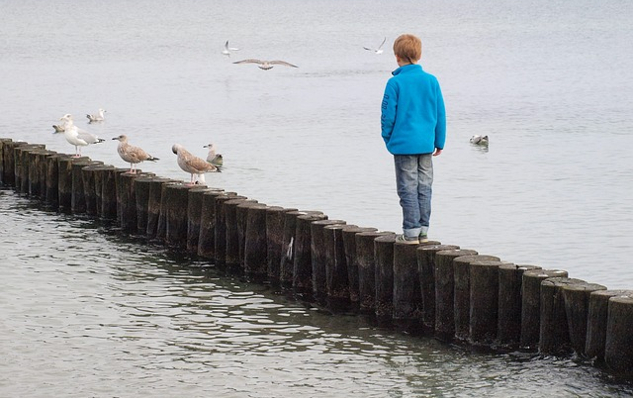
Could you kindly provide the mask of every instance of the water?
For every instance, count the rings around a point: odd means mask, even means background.
[[[590,1],[467,2],[302,0],[211,2],[193,1],[84,2],[27,0],[3,3],[4,18],[0,28],[0,84],[5,118],[0,119],[0,136],[45,144],[52,150],[69,153],[75,150],[50,128],[66,112],[74,115],[78,125],[109,140],[83,151],[92,158],[123,167],[111,138],[123,133],[161,161],[141,167],[164,177],[189,178],[178,168],[170,148],[176,141],[202,157],[205,143],[215,142],[226,160],[224,173],[207,175],[207,183],[274,205],[319,210],[350,223],[398,231],[401,223],[391,160],[379,136],[380,101],[386,80],[396,66],[389,49],[398,33],[414,32],[423,38],[423,67],[439,77],[447,104],[449,133],[445,152],[435,160],[434,205],[430,237],[514,262],[568,270],[571,276],[613,288],[633,289],[633,275],[629,266],[633,228],[631,178],[633,86],[633,39],[629,19],[633,5],[624,0]],[[362,320],[332,318],[240,283],[189,272],[187,263],[156,250],[93,229],[91,222],[32,210],[18,197],[2,194],[2,282],[3,324],[11,323],[0,347],[5,364],[0,381],[10,396],[75,394],[79,396],[196,395],[215,387],[235,396],[313,395],[330,396],[407,395],[508,395],[508,391],[534,396],[557,390],[562,396],[626,394],[626,387],[612,387],[590,369],[576,367],[574,363],[466,353],[357,324]],[[300,66],[262,71],[251,65],[232,65],[231,61],[251,57],[284,59]],[[213,313],[214,299],[232,302],[243,314]],[[487,152],[468,143],[473,134],[489,134],[492,144]],[[102,107],[108,110],[105,123],[88,125],[84,115]],[[378,44],[386,36],[386,52],[378,57],[361,49]],[[220,53],[226,40],[243,49],[228,59]],[[288,313],[289,333],[277,315]],[[35,231],[44,231],[36,241],[29,241]],[[18,352],[7,353],[21,340]],[[265,351],[276,343],[278,351]]]

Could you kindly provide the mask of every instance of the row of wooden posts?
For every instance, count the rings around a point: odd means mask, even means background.
[[[609,290],[604,286],[569,277],[567,271],[547,269],[532,265],[517,265],[476,251],[436,242],[413,245],[396,242],[394,233],[348,224],[342,220],[330,220],[323,212],[271,206],[222,189],[193,185],[143,172],[132,173],[85,157],[76,157],[47,150],[43,145],[0,139],[0,184],[14,187],[17,192],[42,200],[56,210],[117,220],[121,229],[209,261],[218,269],[242,274],[253,281],[279,286],[333,310],[353,310],[414,333],[433,336],[441,340],[497,350],[517,349],[558,356],[573,355],[627,378],[633,377],[633,290]]]

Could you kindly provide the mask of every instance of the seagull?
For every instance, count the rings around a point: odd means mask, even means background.
[[[386,37],[385,37],[379,47],[375,49],[370,48],[366,47],[363,47],[365,50],[374,52],[376,54],[381,54],[383,53],[383,49],[382,48],[386,41]]]
[[[263,70],[268,70],[272,69],[274,65],[283,65],[291,67],[298,68],[298,66],[289,63],[285,61],[279,60],[274,60],[270,61],[254,59],[247,59],[239,61],[233,62],[234,64],[253,63],[258,64],[258,67]]]
[[[486,146],[490,145],[489,144],[489,139],[487,135],[483,136],[475,135],[470,138],[470,143],[477,145]]]
[[[62,120],[63,132],[66,139],[70,144],[75,146],[75,157],[81,157],[81,147],[106,141],[81,129],[74,125],[72,115],[66,114],[59,120]],[[52,134],[56,134],[59,132],[55,132]]]
[[[197,157],[189,152],[180,144],[174,144],[172,147],[172,152],[177,155],[177,162],[182,170],[191,174],[191,184],[194,185],[194,174],[199,178],[196,180],[205,183],[204,173],[217,171],[217,167],[198,157]]]
[[[223,164],[223,157],[221,154],[217,154],[216,152],[216,148],[215,144],[211,143],[202,147],[207,148],[208,148],[209,151],[206,160],[209,163],[217,167],[219,172],[219,170]]]
[[[123,160],[129,163],[131,167],[129,172],[135,174],[136,172],[136,166],[137,164],[146,160],[151,161],[156,161],[160,159],[150,155],[139,147],[133,146],[128,143],[128,137],[125,135],[121,135],[112,139],[113,140],[118,140],[119,142],[117,149],[118,153]]]
[[[103,109],[99,109],[98,112],[98,114],[88,114],[85,116],[89,119],[89,123],[96,122],[100,122],[105,120],[105,116],[104,113],[107,112]]]
[[[241,49],[237,48],[229,47],[229,41],[227,40],[224,47],[225,49],[221,53],[229,57],[230,57],[231,53],[231,51],[238,51]]]
[[[54,134],[56,133],[60,133],[64,132],[64,126],[60,124],[61,125],[52,125],[52,126],[54,129]]]

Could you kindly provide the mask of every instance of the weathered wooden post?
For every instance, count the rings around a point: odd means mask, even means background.
[[[111,220],[117,220],[117,210],[118,206],[117,202],[116,181],[116,175],[121,172],[119,168],[113,167],[103,169],[98,175],[94,185],[101,184],[101,206],[100,214],[101,218]]]
[[[249,207],[263,205],[256,200],[250,199],[238,204],[235,210],[236,216],[238,252],[238,264],[241,272],[245,272],[245,258],[246,236],[246,232],[249,208]],[[265,234],[265,227],[264,232]]]
[[[48,157],[56,154],[56,152],[43,149],[39,149],[30,152],[29,181],[29,195],[43,199],[46,197],[46,166]]]
[[[72,210],[73,199],[73,164],[77,162],[83,162],[89,158],[65,157],[57,158],[58,162],[58,196],[59,210],[68,212]]]
[[[28,144],[25,142],[5,141],[4,145],[3,156],[3,180],[4,184],[17,188],[16,177],[18,174],[15,156],[16,151],[17,147]]]
[[[216,225],[214,246],[215,258],[215,264],[219,269],[224,270],[226,267],[226,261],[227,233],[225,211],[225,203],[230,200],[237,199],[246,199],[246,197],[232,193],[223,193],[215,197],[215,209]]]
[[[311,222],[328,219],[327,215],[312,213],[297,216],[296,227],[294,245],[293,284],[292,285],[296,293],[309,295],[313,292],[312,271],[311,246],[312,239],[311,234]]]
[[[236,196],[235,198],[225,201],[223,206],[224,210],[224,214],[226,235],[225,261],[225,265],[230,271],[239,272],[243,271],[243,259],[240,255],[240,239],[243,238],[243,230],[242,232],[242,236],[240,236],[237,215],[237,209],[240,204],[245,203],[257,203],[257,201],[253,199],[248,199],[242,196]]]
[[[360,232],[355,235],[356,243],[355,241],[358,266],[359,298],[359,312],[367,314],[375,314],[376,284],[376,261],[374,240],[380,236],[389,235],[396,235],[391,232]]]
[[[343,310],[349,308],[349,291],[348,272],[343,239],[343,229],[348,225],[344,224],[326,225],[323,229],[325,245],[325,252],[327,303],[328,307],[333,310]]]
[[[396,234],[390,234],[374,238],[375,271],[374,275],[375,287],[374,311],[377,320],[383,323],[391,321],[393,317],[394,263],[394,246],[396,239]]]
[[[202,204],[199,241],[198,242],[198,256],[207,259],[215,260],[215,233],[216,227],[215,204],[215,198],[219,195],[225,192],[223,189],[215,188],[211,188],[202,195]]]
[[[148,226],[149,203],[150,199],[150,187],[152,182],[156,177],[150,174],[142,175],[136,178],[134,182],[136,217],[137,215],[137,224],[136,228],[139,233],[146,235]]]
[[[453,260],[458,257],[468,255],[474,255],[478,254],[475,250],[461,249],[454,249],[436,252],[434,261],[435,265],[434,269],[435,281],[435,337],[442,341],[450,341],[454,338],[455,332],[454,309],[454,269]]]
[[[12,143],[12,139],[8,138],[0,138],[0,186],[4,185],[8,185],[5,175],[5,148],[7,151],[10,146],[9,142],[10,143]]]
[[[261,283],[267,279],[268,271],[267,251],[268,247],[268,241],[266,233],[266,214],[268,206],[264,204],[256,203],[247,207],[246,224],[244,246],[244,271],[248,280]]]
[[[633,377],[633,332],[633,296],[616,296],[609,299],[608,308],[608,313],[607,330],[605,346],[605,360],[607,367],[614,372],[627,378]]]
[[[310,223],[310,231],[311,239],[310,243],[311,257],[312,290],[313,296],[318,303],[323,303],[327,297],[326,257],[326,249],[324,231],[324,226],[332,225],[347,224],[342,220],[336,220],[324,219],[314,221]]]
[[[83,168],[90,165],[93,162],[88,158],[80,158],[72,162],[71,171],[72,175],[71,204],[71,213],[78,214],[86,213],[86,205],[85,192],[83,182]]]
[[[419,272],[418,268],[417,251],[422,246],[434,246],[442,244],[437,241],[427,241],[418,245],[414,245],[397,242],[394,244],[393,289],[393,318],[399,326],[410,332],[419,333],[423,307]]]
[[[603,363],[604,359],[606,340],[606,333],[608,321],[608,305],[610,297],[623,296],[633,296],[633,290],[597,290],[590,294],[588,313],[588,318],[586,342],[585,352],[588,358],[594,359],[599,363]]]
[[[512,348],[516,348],[520,342],[521,328],[522,299],[521,295],[522,285],[522,277],[524,272],[530,270],[541,269],[538,266],[528,265],[502,264],[499,268],[499,299],[497,344],[502,347]]]
[[[86,214],[93,216],[98,215],[98,195],[100,195],[101,186],[97,187],[96,184],[96,174],[104,167],[103,162],[97,161],[93,161],[81,169],[81,174],[84,190],[85,210]]]
[[[203,194],[207,192],[211,189],[205,186],[197,186],[192,188],[188,192],[187,225],[187,242],[186,247],[188,252],[193,255],[197,255],[201,225],[202,207]]]
[[[311,213],[304,211],[289,211],[284,214],[284,231],[282,247],[282,258],[280,266],[280,282],[283,287],[292,287],[294,278],[295,243],[296,239],[295,239],[297,227],[297,217]],[[323,213],[317,212],[318,215]]]
[[[539,354],[546,355],[565,356],[572,353],[568,322],[562,290],[563,286],[571,284],[587,284],[582,280],[573,278],[559,277],[545,279],[541,284],[541,309],[539,343]]]
[[[175,183],[178,181],[160,177],[151,178],[149,185],[147,215],[146,233],[147,237],[151,239],[164,240],[166,223],[166,216],[164,206],[166,206],[163,200],[163,195],[164,185],[171,183]]]
[[[20,183],[18,187],[16,179],[16,188],[19,188],[18,192],[25,194],[29,194],[30,178],[32,175],[30,171],[31,161],[31,152],[38,150],[45,149],[45,146],[40,144],[28,144],[26,145],[22,145],[16,148],[16,161],[18,164],[18,177]]]
[[[46,165],[46,191],[45,195],[46,203],[50,205],[52,208],[57,209],[59,208],[59,182],[58,184],[59,175],[58,166],[59,158],[68,158],[70,155],[62,154],[57,153],[47,158]]]
[[[499,257],[486,255],[469,255],[455,258],[453,261],[454,267],[454,308],[455,338],[459,341],[467,341],[470,335],[470,284],[471,262],[482,260],[491,261],[500,261]]]
[[[166,223],[165,244],[171,248],[179,250],[186,250],[187,240],[187,224],[188,192],[192,187],[188,185],[175,183],[170,183],[165,185],[166,204],[167,208],[166,215]]]
[[[540,331],[541,297],[541,282],[547,278],[558,277],[568,277],[567,271],[561,270],[553,270],[540,269],[524,271],[522,279],[522,297],[521,320],[521,328],[520,347],[529,350],[534,350],[538,347]]]
[[[424,332],[430,333],[434,333],[435,329],[435,256],[437,252],[448,250],[455,250],[460,248],[456,245],[421,245],[416,248],[416,253],[421,294],[422,308],[422,327]]]
[[[353,306],[358,306],[359,300],[359,266],[356,245],[356,234],[363,232],[374,232],[378,229],[371,227],[361,227],[353,225],[343,227],[342,236],[346,261],[347,267],[347,278],[349,286],[349,300]]]
[[[138,225],[136,211],[136,202],[134,186],[134,181],[139,175],[134,173],[130,173],[127,169],[118,169],[115,177],[116,185],[117,211],[118,222],[123,230],[131,233],[135,233]]]
[[[562,292],[564,300],[565,310],[568,323],[570,341],[571,347],[578,356],[585,357],[585,351],[588,319],[589,307],[589,298],[591,293],[597,291],[607,291],[606,287],[602,285],[589,283],[583,284],[571,284],[562,286]]]
[[[470,263],[470,332],[469,339],[471,344],[482,345],[491,345],[497,337],[498,317],[499,267],[503,264],[498,260],[477,260]]]
[[[286,208],[279,206],[269,206],[266,210],[266,226],[267,248],[267,277],[270,284],[275,287],[280,286],[281,276],[281,266],[284,254],[283,249],[283,245],[285,213],[298,210],[294,208]]]

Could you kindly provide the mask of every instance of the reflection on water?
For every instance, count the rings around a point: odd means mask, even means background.
[[[295,397],[300,395],[329,397],[480,396],[513,397],[580,396],[625,396],[633,393],[633,386],[614,382],[594,367],[564,359],[544,359],[521,353],[480,353],[441,344],[433,339],[408,335],[377,327],[358,315],[332,315],[263,286],[249,284],[235,277],[218,274],[210,264],[186,258],[121,234],[101,222],[48,211],[7,189],[0,194],[1,270],[2,274],[0,334],[0,396],[121,396],[157,396]]]

